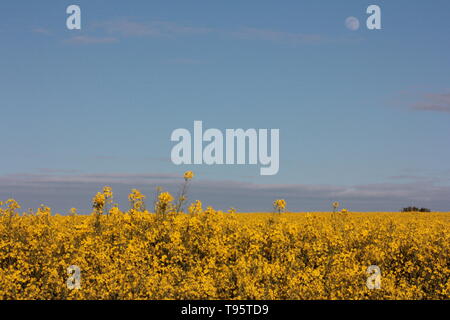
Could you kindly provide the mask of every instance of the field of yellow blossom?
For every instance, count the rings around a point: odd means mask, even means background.
[[[355,213],[344,210],[331,213],[284,213],[285,202],[274,204],[276,210],[272,213],[242,213],[217,211],[212,208],[203,208],[200,201],[193,202],[185,211],[187,185],[192,176],[187,175],[178,199],[159,189],[151,212],[146,210],[145,197],[139,190],[133,190],[129,197],[130,209],[124,212],[112,203],[113,191],[107,187],[93,198],[93,211],[91,215],[78,215],[75,208],[66,216],[52,215],[50,208],[43,206],[33,212],[21,213],[19,204],[11,199],[2,204],[0,211],[0,299],[450,299],[450,213]],[[366,285],[368,275],[366,269],[375,264],[381,271],[381,288],[369,289]],[[68,286],[68,266],[79,267],[79,289]]]

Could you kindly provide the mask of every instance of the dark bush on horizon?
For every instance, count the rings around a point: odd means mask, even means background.
[[[413,206],[414,207],[408,206],[410,207],[406,207],[401,210],[403,212],[431,212],[431,210],[427,208],[420,208]]]

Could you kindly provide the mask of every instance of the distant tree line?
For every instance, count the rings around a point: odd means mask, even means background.
[[[413,206],[408,206],[410,207],[406,207],[402,209],[402,212],[431,212],[431,210],[427,208],[420,208]]]

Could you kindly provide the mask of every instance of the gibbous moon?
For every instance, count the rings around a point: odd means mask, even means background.
[[[354,31],[358,30],[360,24],[358,19],[354,17],[350,16],[352,17],[348,17],[345,21],[345,25],[349,30]]]

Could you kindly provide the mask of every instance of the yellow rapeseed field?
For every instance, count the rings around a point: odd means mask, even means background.
[[[217,211],[212,208],[203,208],[200,201],[193,202],[186,210],[182,210],[186,201],[186,186],[194,175],[184,174],[185,183],[177,200],[170,194],[159,190],[152,213],[146,210],[144,195],[138,190],[133,190],[129,197],[131,209],[123,211],[113,204],[113,190],[107,186],[93,198],[93,211],[91,215],[78,215],[74,208],[68,216],[52,215],[50,208],[43,206],[34,212],[19,213],[20,205],[11,199],[2,204],[0,211],[0,299],[450,299],[450,213],[356,213],[344,210],[333,213],[293,213],[281,212],[280,205],[286,207],[286,202],[278,202],[274,213],[242,213]],[[366,272],[370,265],[377,265],[381,272],[381,288],[369,289],[366,283],[369,276]],[[68,285],[74,274],[67,273],[70,265],[79,268],[78,287]]]

